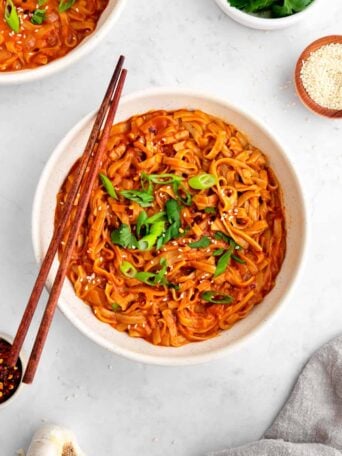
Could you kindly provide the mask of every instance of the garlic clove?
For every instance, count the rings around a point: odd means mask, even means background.
[[[37,430],[37,431],[34,435],[26,456],[85,456],[79,447],[74,434],[69,430],[56,425],[46,425]]]

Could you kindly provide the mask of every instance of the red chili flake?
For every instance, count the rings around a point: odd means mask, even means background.
[[[10,398],[16,391],[20,384],[22,376],[22,365],[20,359],[19,359],[15,367],[9,367],[6,363],[6,359],[9,354],[11,348],[11,344],[4,339],[0,338],[0,404],[4,402]]]

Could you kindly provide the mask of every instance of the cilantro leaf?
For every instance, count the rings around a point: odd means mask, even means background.
[[[136,238],[132,233],[129,225],[125,224],[122,224],[119,228],[111,232],[111,239],[113,243],[125,248],[136,248],[138,243]]]

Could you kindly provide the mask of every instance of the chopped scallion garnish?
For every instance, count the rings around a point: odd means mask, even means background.
[[[64,12],[71,8],[74,4],[76,0],[60,0],[59,2],[58,11],[60,12]]]
[[[31,22],[36,25],[41,25],[45,19],[46,12],[45,9],[36,9],[33,13],[31,18]]]
[[[215,207],[208,207],[204,209],[204,212],[210,214],[216,214],[217,210]]]
[[[209,246],[211,242],[209,238],[210,237],[204,236],[199,240],[188,244],[190,248],[205,248]]]
[[[147,207],[151,206],[154,200],[154,198],[152,194],[147,191],[143,190],[123,190],[119,193],[123,196],[128,199],[136,202],[142,207]]]
[[[120,270],[123,274],[124,275],[129,278],[133,278],[136,276],[137,272],[136,268],[130,263],[127,261],[123,261],[120,266]]]
[[[196,190],[202,190],[207,189],[213,186],[217,183],[216,177],[211,174],[203,173],[198,175],[194,176],[189,179],[188,183],[190,187]]]
[[[112,182],[105,174],[101,173],[100,172],[99,176],[102,184],[109,195],[110,196],[114,199],[118,199],[117,194],[114,187]]]
[[[113,311],[116,312],[117,312],[121,310],[121,306],[117,303],[112,303],[111,306]]]
[[[232,259],[238,263],[243,264],[247,263],[246,262],[245,260],[235,255],[232,255]]]
[[[219,259],[217,263],[215,273],[214,272],[214,277],[217,277],[225,272],[230,262],[231,257],[234,250],[234,245],[232,245]]]
[[[180,182],[185,179],[181,176],[179,176],[172,174],[167,173],[163,174],[154,174],[148,175],[144,173],[143,172],[142,177],[145,181],[149,181],[155,184],[161,185],[165,185],[172,184],[176,182]]]
[[[8,26],[16,33],[18,33],[20,29],[20,20],[17,11],[16,7],[13,2],[12,0],[6,0],[6,1],[4,9],[4,18]]]
[[[211,291],[206,291],[201,294],[201,299],[208,302],[216,304],[230,304],[232,303],[234,299],[232,296],[219,293],[220,292],[209,290]]]

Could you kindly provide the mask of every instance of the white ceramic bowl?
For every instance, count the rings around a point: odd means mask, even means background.
[[[20,84],[23,83],[41,79],[54,74],[64,69],[84,56],[94,49],[98,44],[107,34],[110,30],[113,24],[119,16],[124,6],[126,0],[109,0],[108,5],[101,15],[101,16],[94,31],[82,41],[82,42],[66,55],[47,64],[34,69],[30,69],[10,72],[0,72],[0,85]]]
[[[124,333],[119,332],[95,318],[90,309],[75,294],[70,281],[66,281],[58,304],[62,311],[78,329],[98,344],[116,353],[137,361],[162,365],[180,365],[193,364],[210,360],[230,351],[249,338],[267,322],[285,300],[293,286],[299,271],[306,243],[306,216],[304,203],[298,179],[280,144],[268,130],[258,121],[227,102],[216,98],[187,90],[167,89],[154,89],[137,93],[124,97],[121,101],[116,121],[122,121],[135,114],[153,110],[163,109],[170,110],[182,108],[197,108],[221,118],[233,124],[246,133],[252,143],[265,152],[282,185],[287,223],[287,253],[275,287],[262,303],[255,308],[247,318],[239,322],[231,329],[210,340],[191,344],[178,348],[160,347],[150,344],[142,339],[133,338]],[[41,176],[35,196],[33,211],[33,241],[36,258],[41,262],[52,234],[57,193],[71,167],[82,152],[94,120],[94,114],[92,113],[79,122],[58,145],[47,164]],[[48,288],[50,287],[58,264],[56,259],[48,279]]]
[[[223,11],[227,15],[237,22],[245,26],[256,29],[267,30],[277,30],[291,26],[304,19],[310,20],[310,15],[317,9],[318,5],[322,3],[322,0],[315,0],[306,8],[302,11],[293,15],[281,18],[263,18],[256,15],[246,13],[230,5],[227,0],[214,0]]]
[[[4,402],[0,404],[0,410],[6,407],[12,403],[15,400],[26,385],[21,381],[20,385],[18,387],[12,396]],[[22,378],[25,371],[26,366],[27,362],[27,358],[25,352],[22,350],[20,353],[19,358],[21,362],[22,368]],[[12,344],[13,340],[13,337],[8,335],[8,334],[0,332],[0,339],[3,339],[8,342]]]

